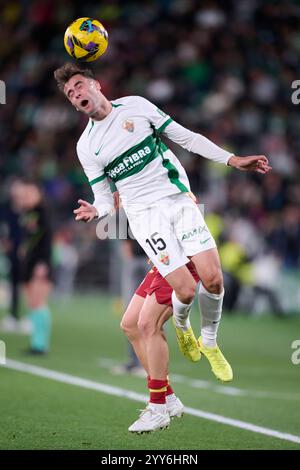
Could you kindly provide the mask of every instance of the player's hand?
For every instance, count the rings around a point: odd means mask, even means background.
[[[91,204],[86,201],[80,199],[78,200],[79,208],[76,209],[72,212],[76,215],[74,220],[78,221],[82,220],[85,222],[89,222],[93,220],[94,218],[98,216],[98,214],[96,208]]]
[[[258,173],[265,174],[269,172],[273,168],[269,164],[267,157],[264,155],[257,155],[253,156],[244,157],[234,156],[230,157],[229,162],[228,160],[228,165],[236,168],[241,171],[253,171]]]

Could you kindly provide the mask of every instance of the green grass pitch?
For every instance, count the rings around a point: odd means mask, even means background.
[[[144,407],[141,403],[18,371],[0,366],[0,449],[158,449],[170,450],[235,449],[300,449],[299,444],[185,414],[183,418],[173,420],[168,430],[142,435],[129,435],[128,426],[138,417],[138,410]],[[300,436],[300,365],[293,365],[291,361],[292,350],[291,345],[295,339],[300,339],[300,315],[280,320],[271,316],[249,317],[238,315],[229,316],[224,314],[219,334],[219,344],[231,363],[234,371],[234,381],[228,385],[222,385],[215,380],[204,357],[199,363],[192,364],[179,354],[171,322],[166,329],[170,349],[170,372],[174,388],[186,406],[254,424],[282,432]],[[75,376],[141,393],[147,394],[145,380],[138,377],[112,374],[109,365],[127,362],[127,345],[119,326],[121,312],[117,315],[111,298],[99,294],[75,296],[69,301],[52,300],[53,324],[52,350],[48,357],[36,358],[25,356],[23,351],[28,346],[26,337],[17,335],[0,333],[0,337],[6,344],[8,358]],[[199,321],[196,309],[192,313],[192,322],[195,332],[199,333]]]

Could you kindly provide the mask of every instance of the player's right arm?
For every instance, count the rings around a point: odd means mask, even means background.
[[[236,156],[231,152],[224,150],[201,134],[190,131],[175,121],[146,99],[140,97],[136,97],[138,104],[153,126],[158,134],[163,134],[171,140],[191,152],[202,156],[212,161],[234,167],[242,171],[253,171],[264,174],[268,172],[271,168],[268,161],[267,157],[263,155],[257,155],[245,157]]]
[[[84,171],[88,179],[94,195],[94,201],[92,205],[86,201],[80,199],[78,202],[79,206],[74,212],[76,216],[74,220],[82,220],[89,222],[97,217],[101,218],[106,215],[111,213],[114,209],[114,199],[107,179],[102,168],[94,161],[80,145],[77,145],[77,154]]]

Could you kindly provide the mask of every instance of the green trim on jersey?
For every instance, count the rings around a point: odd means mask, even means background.
[[[89,183],[91,186],[99,182],[103,181],[106,177],[106,175],[104,174],[90,181],[89,182]]]
[[[94,125],[94,121],[92,119],[91,123],[91,127],[88,133],[88,136],[90,134],[91,130],[92,130]]]
[[[131,148],[122,154],[107,165],[104,169],[105,174],[110,177],[112,181],[116,182],[128,177],[139,172],[149,163],[155,159],[158,155],[158,150],[156,145],[156,141],[152,134],[150,135],[143,140],[143,141],[136,145]]]
[[[157,129],[156,130],[157,133],[159,133],[163,132],[166,127],[173,121],[172,118],[170,118],[166,121],[164,122],[166,123],[164,123]]]
[[[169,159],[164,157],[164,152],[170,149],[158,138],[157,131],[153,134],[148,136],[141,142],[132,147],[108,164],[104,169],[104,174],[90,181],[91,186],[105,179],[106,176],[111,179],[111,190],[113,184],[121,180],[138,173],[156,158],[160,155],[162,158],[162,165],[166,168],[168,177],[171,183],[177,186],[178,189],[182,192],[189,192],[189,190],[179,179],[179,172]],[[165,126],[171,121],[172,120],[167,120]]]
[[[171,183],[176,185],[181,192],[190,192],[190,191],[179,179],[179,173],[177,169],[171,161],[163,155],[166,150],[169,150],[167,146],[161,141],[159,137],[157,137],[157,144],[159,153],[161,156],[163,161],[163,165],[168,171],[168,176]]]
[[[189,190],[179,179],[179,173],[177,169],[171,162],[169,159],[163,157],[163,165],[168,171],[168,176],[170,180],[171,183],[176,185],[181,192],[189,192]]]
[[[113,181],[109,181],[109,184],[111,192],[113,193],[117,191],[117,188],[114,182]]]

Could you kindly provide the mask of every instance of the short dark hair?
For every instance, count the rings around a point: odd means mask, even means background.
[[[94,79],[94,75],[91,69],[86,68],[82,68],[78,65],[73,63],[68,62],[70,63],[66,63],[62,66],[54,71],[54,77],[57,83],[57,85],[60,91],[64,92],[64,88],[65,84],[69,81],[71,77],[77,74],[83,75],[83,76]]]

